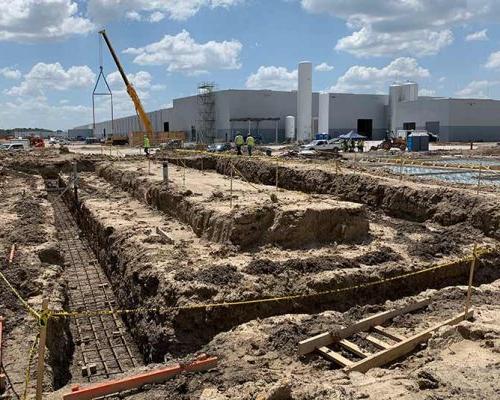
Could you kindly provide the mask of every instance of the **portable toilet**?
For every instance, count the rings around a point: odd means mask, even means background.
[[[429,147],[430,137],[427,133],[422,133],[422,135],[420,139],[420,151],[424,151],[428,152],[429,151]]]
[[[413,135],[409,135],[407,139],[407,147],[409,152],[417,151],[414,148],[414,140]]]

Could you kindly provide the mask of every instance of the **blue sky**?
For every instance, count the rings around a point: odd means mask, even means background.
[[[308,59],[318,68],[313,74],[313,87],[318,91],[385,93],[389,84],[395,81],[415,80],[419,83],[423,94],[443,96],[500,98],[500,31],[498,26],[500,3],[494,0],[141,0],[0,0],[0,128],[23,126],[65,129],[92,121],[92,90],[99,68],[99,29],[105,27],[132,81],[138,90],[148,111],[168,106],[174,98],[195,94],[198,81],[215,81],[219,88],[258,88],[290,90],[295,89],[297,63]],[[107,50],[103,49],[104,71],[113,88],[116,116],[130,115],[133,109]],[[102,98],[97,104],[98,119],[107,118],[110,109]]]

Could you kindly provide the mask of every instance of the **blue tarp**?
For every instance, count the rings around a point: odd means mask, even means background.
[[[340,139],[357,140],[366,139],[366,137],[359,134],[353,131],[349,132],[349,133],[339,136]]]

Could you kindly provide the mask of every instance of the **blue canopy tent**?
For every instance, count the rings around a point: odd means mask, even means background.
[[[364,140],[367,138],[364,136],[360,135],[357,133],[353,131],[350,131],[349,133],[342,135],[339,136],[339,139],[354,140]]]

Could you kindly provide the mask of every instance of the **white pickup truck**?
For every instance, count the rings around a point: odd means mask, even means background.
[[[26,151],[30,150],[30,146],[28,141],[20,140],[18,141],[14,141],[2,143],[0,143],[0,150],[5,151]]]
[[[302,149],[307,150],[328,151],[339,152],[342,148],[342,140],[338,139],[330,139],[328,140],[314,140],[307,144],[302,146]]]

